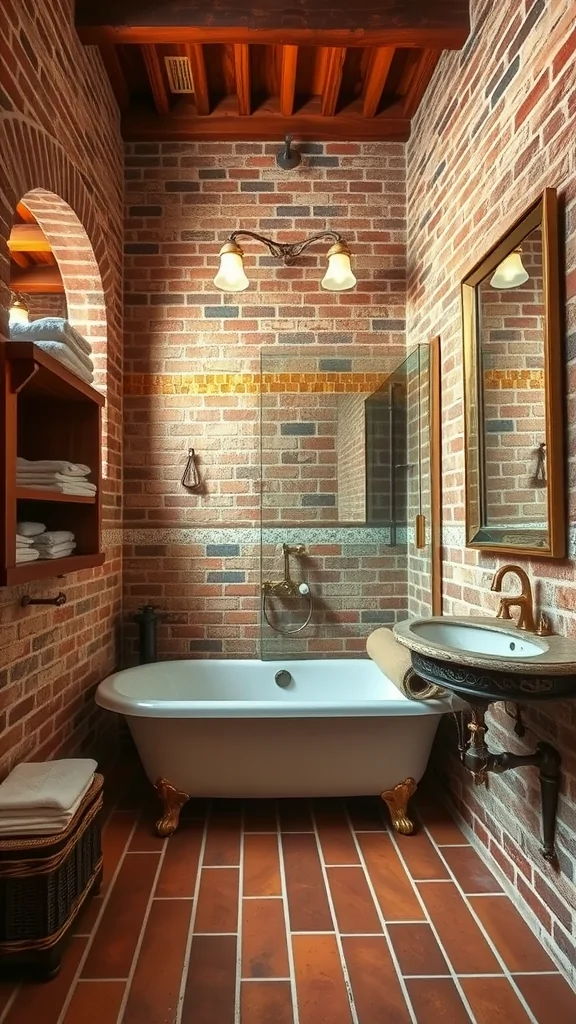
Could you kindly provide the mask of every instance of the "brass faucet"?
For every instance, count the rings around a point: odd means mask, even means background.
[[[519,566],[508,564],[498,569],[493,578],[490,590],[501,593],[503,579],[510,573],[515,574],[520,581],[522,590],[519,595],[501,596],[497,612],[497,617],[507,620],[511,620],[510,607],[519,607],[519,614],[517,624],[518,628],[533,633],[537,632],[534,614],[533,598],[530,581],[526,572]]]
[[[305,546],[302,544],[294,546],[283,543],[282,547],[284,563],[284,579],[275,581],[267,580],[263,582],[261,588],[263,593],[289,598],[295,598],[308,593],[307,585],[295,583],[291,577],[289,559],[291,554],[301,557],[305,552]]]

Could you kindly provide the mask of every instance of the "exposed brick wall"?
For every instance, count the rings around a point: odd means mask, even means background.
[[[20,759],[50,757],[98,747],[100,718],[91,700],[95,686],[116,664],[121,594],[120,496],[121,350],[121,315],[122,159],[116,107],[96,50],[84,50],[72,29],[73,5],[71,0],[48,0],[40,6],[4,0],[0,22],[0,143],[3,177],[0,198],[0,335],[6,339],[9,298],[9,263],[7,243],[17,203],[24,197],[51,241],[63,275],[70,319],[90,337],[95,353],[98,386],[106,391],[107,403],[104,438],[106,477],[103,497],[106,559],[104,567],[72,575],[60,584],[69,600],[63,609],[20,609],[20,596],[28,589],[38,596],[54,594],[55,580],[1,591],[0,684],[0,775]]]
[[[64,294],[38,293],[32,294],[22,293],[25,300],[28,306],[30,321],[46,317],[61,317],[66,318],[67,314],[67,309],[66,298]]]
[[[366,439],[365,406],[366,396],[362,394],[339,395],[337,403],[337,420],[336,443],[338,503],[339,518],[344,521],[366,522]]]
[[[559,188],[566,268],[567,378],[571,488],[570,519],[575,522],[574,437],[576,418],[576,167],[573,159],[576,122],[575,54],[576,50],[576,10],[571,0],[497,3],[472,2],[474,32],[462,53],[444,54],[415,122],[408,149],[409,269],[407,323],[410,340],[425,342],[433,335],[441,334],[443,374],[444,606],[446,613],[495,613],[495,598],[488,588],[495,568],[504,561],[521,561],[532,575],[538,600],[560,633],[576,637],[576,590],[572,540],[570,561],[553,562],[481,555],[464,547],[464,463],[459,281],[546,185]],[[437,753],[447,761],[446,782],[457,806],[517,888],[518,895],[534,912],[571,970],[576,960],[575,818],[576,812],[576,714],[572,703],[527,712],[528,736],[519,742],[501,706],[490,713],[489,741],[496,749],[531,750],[540,738],[557,744],[562,753],[564,776],[559,809],[557,844],[560,864],[559,871],[547,864],[539,853],[539,803],[536,774],[529,769],[490,778],[489,788],[476,787],[441,742]]]
[[[127,204],[125,277],[126,293],[125,492],[126,618],[148,597],[170,614],[161,631],[161,654],[168,657],[256,655],[260,631],[259,600],[260,440],[259,390],[260,350],[295,353],[284,370],[298,370],[303,353],[338,360],[363,359],[362,369],[390,372],[404,353],[405,263],[405,147],[395,144],[308,144],[298,169],[286,173],[276,166],[277,146],[259,143],[133,144],[126,149]],[[275,394],[263,395],[265,434],[264,524],[304,522],[312,528],[335,518],[337,508],[335,395],[301,394],[287,386],[282,400]],[[259,244],[242,240],[251,287],[240,294],[224,295],[213,287],[218,249],[230,232],[241,227],[288,241],[329,228],[340,233],[351,245],[358,286],[352,293],[329,293],[320,289],[327,247],[320,243],[292,267],[283,267]],[[353,594],[357,609],[350,628],[338,622],[328,635],[328,650],[357,652],[371,627],[361,614],[383,615],[389,611],[379,604],[377,566],[363,567],[354,580],[345,536],[339,536],[306,567],[334,624]],[[189,444],[196,449],[205,489],[201,496],[185,492],[180,483]],[[285,535],[280,532],[267,540],[266,576],[279,574],[278,545]],[[309,422],[312,434],[283,433],[281,423]],[[298,539],[314,548],[324,539],[302,528]],[[290,454],[313,454],[315,463],[292,463]],[[298,653],[297,642],[277,642],[281,650]],[[362,598],[363,573],[375,590]],[[127,631],[129,658],[134,658],[132,626]],[[304,480],[313,504],[302,505]],[[273,638],[266,636],[265,653],[274,649]],[[373,543],[366,557],[378,557]],[[317,631],[311,636],[322,650]]]

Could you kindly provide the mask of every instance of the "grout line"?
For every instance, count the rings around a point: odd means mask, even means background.
[[[289,982],[291,978],[283,976],[277,977],[241,977],[242,984],[250,982],[254,982],[258,983],[265,982]]]
[[[334,931],[335,939],[341,963],[341,967],[348,996],[352,1020],[353,1024],[359,1024],[359,1019],[355,1004],[352,987],[345,958],[340,931],[330,888],[326,865],[324,858],[318,830],[314,807],[312,803],[310,810],[314,827],[314,832],[319,859],[325,888],[330,911],[334,926]]]
[[[12,994],[8,1000],[3,1012],[0,1016],[0,1021],[5,1021],[9,1013],[12,1008],[17,997],[22,987],[21,985],[17,986]]]
[[[202,932],[194,931],[194,938],[199,937],[224,937],[237,936],[237,932]]]
[[[120,857],[115,871],[102,902],[99,913],[93,926],[91,934],[72,980],[65,1000],[56,1024],[63,1024],[76,987],[81,975],[107,906],[115,887],[118,876],[126,858],[129,845],[135,832],[139,814],[136,814],[135,819],[129,834],[123,851]]]
[[[372,897],[391,959],[406,1005],[412,1024],[418,1024],[417,1018],[410,999],[409,995],[391,939],[389,929],[375,891],[358,838],[358,833],[354,829],[348,808],[345,811],[351,832],[370,893]]]
[[[157,867],[151,888],[150,893],[132,961],[129,972],[127,981],[118,1014],[117,1021],[121,1022],[125,1012],[129,997],[131,987],[138,964],[139,957],[141,951],[148,922],[154,899],[154,894],[156,889],[168,846],[168,840],[164,839],[163,846],[159,858]]]
[[[283,896],[279,895],[267,895],[247,896],[243,895],[243,900],[281,900]]]
[[[450,865],[442,853],[442,849],[436,844],[432,836],[425,825],[424,829],[436,850],[443,861],[453,880],[456,889],[496,959],[502,968],[503,972],[519,1000],[532,1024],[538,1024],[537,1018],[535,1017],[521,991],[514,981],[513,977],[504,960],[492,939],[470,902],[463,890],[457,878],[451,869]]]
[[[488,897],[492,898],[497,897],[505,897],[506,895],[504,892],[498,891],[496,892],[474,892],[464,893],[468,897],[476,897],[474,898],[483,897]]]
[[[154,902],[180,901],[187,902],[191,902],[194,897],[166,897],[154,896]]]
[[[438,883],[446,884],[450,884],[452,880],[448,878],[443,878],[441,879],[411,879],[417,884],[440,884]]]
[[[471,847],[471,843],[436,843],[437,847],[441,849],[463,848],[467,848]],[[420,823],[422,828],[429,832],[428,827],[422,820]],[[431,833],[429,833],[431,839],[432,838]]]
[[[193,902],[189,928],[183,962],[180,989],[176,1006],[176,1012],[174,1018],[174,1024],[179,1024],[182,1014],[189,968],[196,916],[197,912],[203,862],[207,838],[208,823],[209,817],[207,812],[204,821],[202,839],[199,853],[196,877],[193,896]]]
[[[215,865],[204,865],[202,869],[204,871],[220,870],[239,869],[241,865],[238,862],[237,864]]]
[[[279,808],[276,804],[277,828],[277,840],[279,868],[284,917],[288,963],[289,967],[292,1009],[293,1024],[299,1024],[299,1012],[295,973],[294,959],[291,938],[288,900],[285,867],[283,851],[283,842],[280,824]]]
[[[299,930],[290,931],[292,936],[294,936],[331,935],[329,936],[335,935],[335,930],[309,930],[305,931]]]
[[[236,1024],[240,1024],[241,1006],[242,958],[243,932],[243,888],[244,866],[244,832],[243,827],[245,810],[242,802],[241,807],[240,832],[239,873],[238,884],[237,929],[236,962],[235,999],[234,1020]]]
[[[558,976],[563,977],[562,972],[558,971],[537,971],[533,972],[521,971],[515,971],[511,973],[513,977],[536,976]]]

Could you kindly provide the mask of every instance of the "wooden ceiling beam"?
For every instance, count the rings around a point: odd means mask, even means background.
[[[321,98],[321,112],[323,117],[333,117],[336,113],[337,105],[342,79],[343,69],[346,53],[346,49],[341,47],[336,47],[327,49],[326,58],[325,78]]]
[[[290,117],[293,113],[295,98],[297,66],[298,56],[298,47],[293,45],[286,45],[282,46],[281,59],[280,94],[280,112],[283,117]]]
[[[251,115],[251,95],[250,62],[249,45],[242,43],[234,45],[234,63],[238,104],[238,114],[243,117]]]
[[[416,112],[435,69],[441,56],[441,51],[431,50],[427,50],[422,53],[411,78],[409,86],[403,102],[403,115],[410,120]]]
[[[185,53],[189,60],[194,87],[194,92],[197,112],[199,116],[206,116],[210,114],[210,99],[206,68],[203,50],[201,44],[190,44],[185,46]]]
[[[216,4],[208,4],[203,0],[100,0],[75,0],[75,21],[77,30],[84,43],[97,43],[102,38],[115,39],[119,42],[150,43],[154,41],[170,43],[195,42],[248,42],[256,31],[261,43],[302,43],[335,46],[355,45],[350,40],[355,36],[361,46],[369,43],[368,35],[380,34],[372,45],[460,49],[470,33],[469,0],[446,0],[432,5],[429,0],[346,0],[301,0],[296,4],[290,0],[268,0],[265,4],[247,5],[244,0],[221,0]]]
[[[10,286],[13,291],[31,294],[53,293],[55,294],[64,292],[63,282],[57,266],[35,266],[25,270],[11,272]]]
[[[24,252],[51,252],[52,247],[48,239],[38,224],[31,223],[13,225],[10,236],[8,240],[8,247],[11,253]]]
[[[170,111],[170,96],[167,88],[158,50],[154,44],[146,44],[141,47],[142,54],[152,92],[155,106],[158,114],[165,116],[169,115]]]
[[[374,50],[371,56],[363,92],[363,116],[367,118],[375,117],[378,109],[395,51],[395,47],[379,47]]]
[[[17,204],[16,211],[18,215],[24,222],[29,223],[36,223],[36,220],[34,216],[27,206],[23,205],[25,204],[21,202]]]
[[[28,259],[24,253],[16,251],[11,250],[10,255],[12,260],[15,264],[21,268],[27,268],[30,264]]]
[[[121,112],[128,108],[130,101],[129,93],[126,81],[120,62],[117,49],[110,41],[104,41],[99,44],[99,51],[115,97]]]

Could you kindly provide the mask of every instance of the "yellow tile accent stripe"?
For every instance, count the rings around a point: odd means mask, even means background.
[[[126,374],[124,378],[124,395],[129,396],[168,395],[215,395],[238,394],[281,393],[368,393],[380,387],[386,378],[386,374],[341,372],[314,372],[263,374],[239,374],[227,373],[205,374]]]
[[[544,389],[544,370],[532,369],[523,370],[515,369],[491,370],[486,370],[484,374],[484,386],[489,388],[517,390],[528,389]]]

